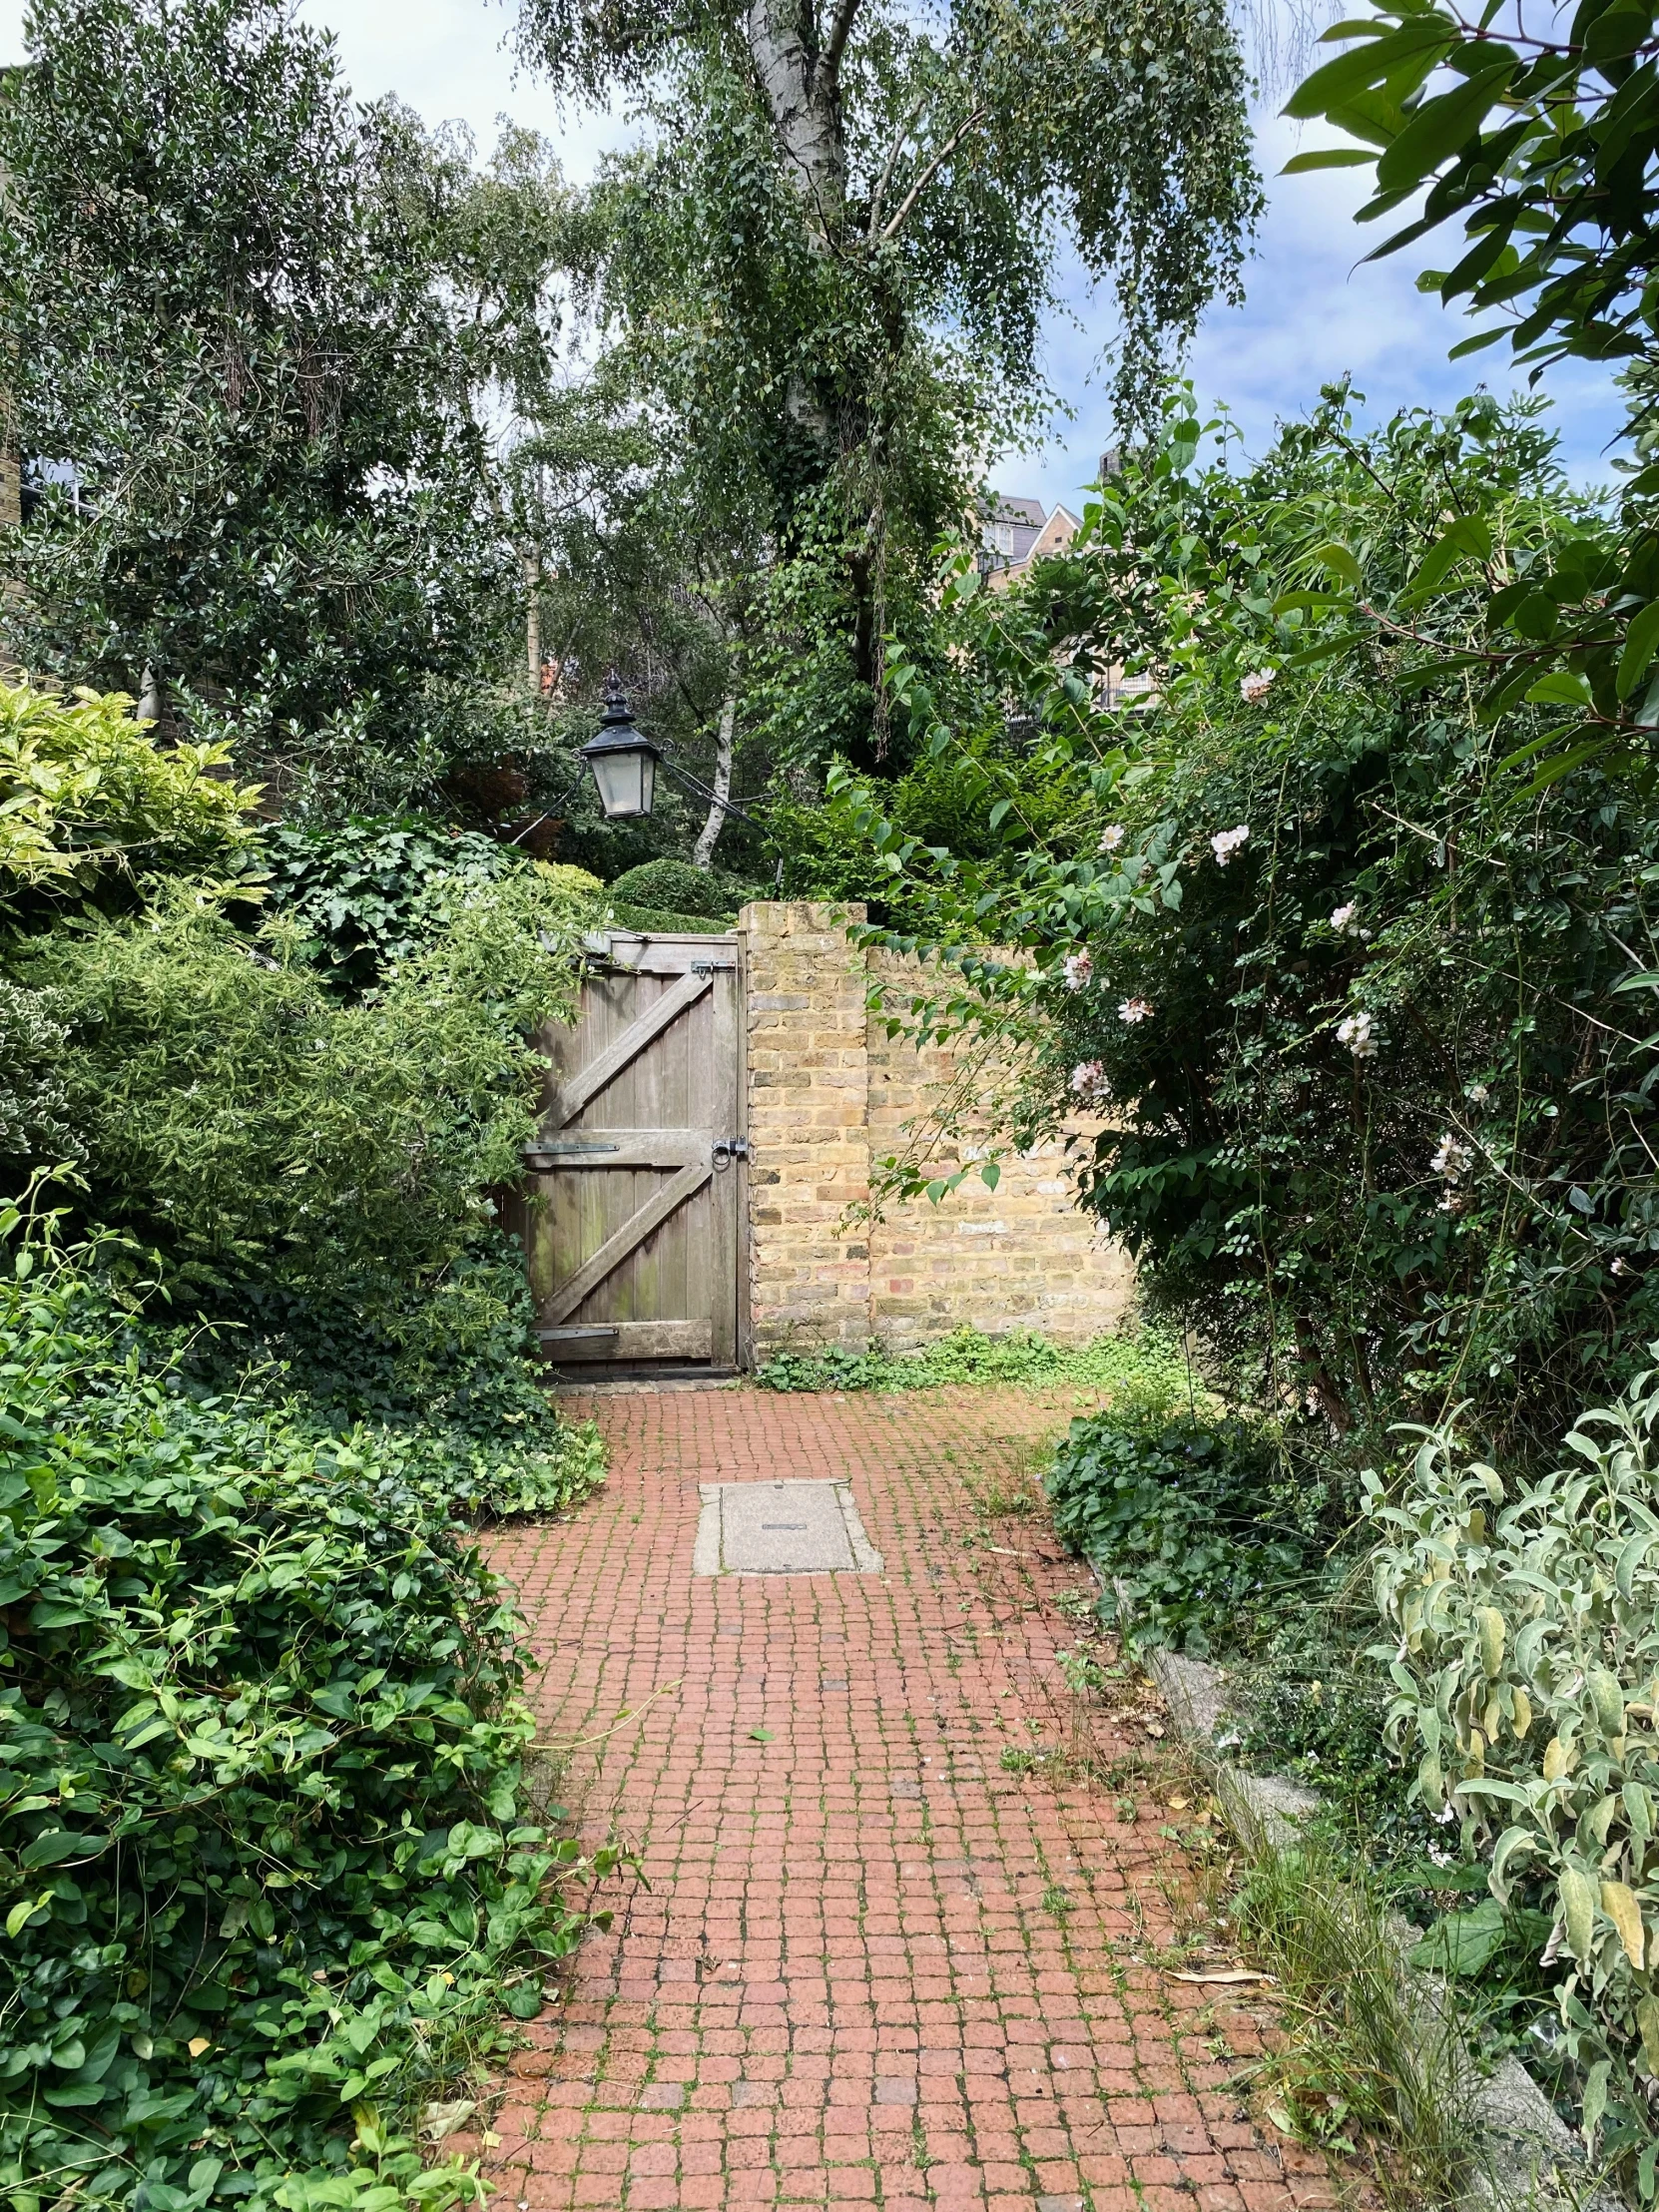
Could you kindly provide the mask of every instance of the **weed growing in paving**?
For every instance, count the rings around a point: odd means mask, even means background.
[[[1389,1922],[1390,1904],[1363,1871],[1311,1840],[1283,1850],[1257,1837],[1233,1918],[1245,1946],[1276,1978],[1297,2022],[1284,2045],[1252,2071],[1274,2123],[1306,2140],[1347,2146],[1361,2140],[1374,2149],[1379,2180],[1390,2204],[1447,2204],[1465,2201],[1476,2174],[1472,2101],[1476,2075],[1453,2007],[1427,2008],[1412,1994],[1403,1947]]]
[[[756,1370],[759,1385],[780,1391],[898,1390],[972,1384],[1081,1387],[1111,1392],[1114,1404],[1162,1410],[1205,1396],[1178,1340],[1152,1329],[1101,1337],[1082,1347],[1060,1347],[1027,1330],[994,1338],[964,1327],[916,1353],[892,1354],[877,1346],[859,1354],[840,1349],[782,1353]]]

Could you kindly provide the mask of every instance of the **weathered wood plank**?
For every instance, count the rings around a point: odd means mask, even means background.
[[[566,1170],[687,1167],[709,1156],[712,1138],[701,1128],[622,1129],[607,1126],[563,1131],[557,1138],[527,1143],[522,1154],[527,1171],[533,1174],[555,1174]]]
[[[712,1327],[709,1319],[625,1322],[568,1334],[554,1327],[537,1332],[547,1357],[558,1365],[638,1362],[668,1359],[710,1361],[712,1353]]]
[[[656,1195],[610,1235],[602,1245],[554,1290],[545,1309],[547,1327],[568,1321],[585,1299],[653,1232],[712,1179],[712,1165],[707,1161],[685,1167],[660,1187]]]
[[[739,1162],[729,1158],[726,1166],[715,1175],[709,1211],[707,1261],[712,1299],[712,1360],[715,1365],[728,1368],[737,1366],[737,1312],[739,1197],[743,1187]],[[741,1059],[739,977],[735,970],[716,975],[712,1006],[714,1079],[711,1109],[716,1140],[730,1139],[739,1132],[738,1073]]]
[[[644,1051],[676,1018],[711,988],[713,976],[687,973],[643,1012],[593,1060],[567,1076],[561,1084],[556,1112],[559,1126],[566,1126]]]

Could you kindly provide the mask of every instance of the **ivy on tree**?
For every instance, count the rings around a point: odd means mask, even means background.
[[[610,227],[597,270],[599,297],[625,330],[641,393],[677,422],[708,502],[742,517],[767,562],[768,621],[750,678],[757,719],[783,753],[821,759],[835,745],[872,767],[901,758],[906,741],[883,684],[883,637],[925,630],[930,551],[940,532],[959,530],[974,490],[965,456],[993,451],[1041,411],[1038,333],[1062,237],[1094,276],[1114,282],[1123,325],[1116,390],[1126,418],[1145,419],[1164,363],[1214,295],[1238,297],[1242,247],[1258,212],[1238,48],[1224,8],[1208,0],[1152,7],[1135,0],[962,0],[932,29],[879,0],[767,0],[676,9],[633,0],[595,11],[566,0],[522,0],[520,49],[564,88],[592,99],[641,92],[658,129],[644,152],[613,163],[600,203]]]

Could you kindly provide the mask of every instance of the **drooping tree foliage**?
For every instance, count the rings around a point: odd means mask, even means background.
[[[926,632],[928,555],[940,532],[960,529],[987,454],[1041,411],[1039,333],[1057,245],[1068,239],[1092,275],[1115,281],[1122,322],[1117,393],[1127,416],[1145,416],[1159,363],[1184,340],[1212,295],[1237,296],[1242,244],[1257,211],[1238,50],[1224,9],[1213,4],[961,5],[929,23],[873,1],[584,9],[562,0],[524,0],[520,48],[567,90],[596,99],[621,88],[642,95],[657,128],[646,150],[614,165],[602,198],[610,233],[598,266],[600,307],[620,320],[646,406],[673,422],[686,465],[680,480],[731,519],[734,540],[764,555],[764,607],[749,665],[750,718],[781,756],[820,760],[836,743],[875,768],[898,756],[882,673],[882,637]]]

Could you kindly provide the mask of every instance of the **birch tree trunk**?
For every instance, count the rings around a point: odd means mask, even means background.
[[[726,817],[726,802],[729,798],[733,763],[736,699],[729,695],[723,705],[717,743],[717,756],[713,782],[714,800],[693,853],[693,865],[703,869],[711,868],[715,846]]]
[[[540,595],[541,573],[539,553],[532,547],[523,553],[523,570],[526,599],[526,660],[532,695],[539,696],[542,658],[540,620]]]
[[[838,76],[839,60],[857,0],[840,0],[821,46],[811,12],[798,0],[748,0],[746,31],[752,60],[782,148],[786,175],[804,203],[810,232],[822,251],[837,241],[844,222],[846,162]]]

